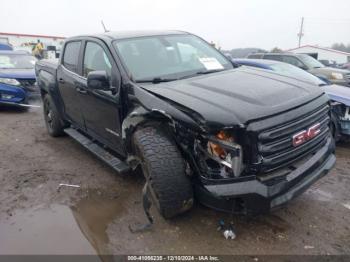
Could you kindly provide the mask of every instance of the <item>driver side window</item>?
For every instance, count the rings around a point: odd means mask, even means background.
[[[87,42],[84,54],[83,72],[83,76],[86,78],[89,73],[93,71],[106,71],[108,76],[111,76],[111,70],[112,66],[109,59],[107,55],[103,49],[100,45],[93,42]]]
[[[300,68],[304,66],[303,63],[300,62],[297,58],[290,56],[284,56],[283,58],[283,62],[296,66]]]

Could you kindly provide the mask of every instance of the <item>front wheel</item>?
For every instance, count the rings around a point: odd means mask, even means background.
[[[140,160],[143,173],[149,184],[152,194],[153,199],[161,215],[165,218],[171,218],[184,212],[192,208],[193,202],[193,191],[190,179],[185,173],[185,163],[174,141],[162,129],[153,127],[146,127],[135,131],[133,138],[133,143],[135,154]]]

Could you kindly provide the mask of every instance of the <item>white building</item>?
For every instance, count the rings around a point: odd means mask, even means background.
[[[305,45],[298,48],[288,50],[286,51],[295,53],[304,54],[308,54],[314,57],[319,60],[330,60],[334,61],[339,64],[350,62],[350,53],[340,51],[328,48],[318,47],[320,46],[307,45]]]
[[[14,50],[25,50],[32,53],[32,49],[34,45],[38,42],[38,39],[42,44],[43,43],[45,50],[49,47],[53,47],[54,46],[58,51],[60,50],[62,45],[65,38],[63,37],[56,36],[38,35],[24,34],[10,33],[4,33],[0,32],[0,42],[12,45]]]

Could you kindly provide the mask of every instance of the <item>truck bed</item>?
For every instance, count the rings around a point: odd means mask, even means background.
[[[59,64],[58,59],[56,59],[50,60],[46,59],[44,60],[38,61],[35,66],[35,72],[37,80],[38,85],[41,90],[51,94],[52,97],[55,97],[55,92],[57,92],[57,79],[56,81],[57,74],[57,70],[59,66]]]
[[[36,75],[38,75],[38,71],[43,70],[44,70],[50,73],[55,76],[59,63],[58,59],[45,59],[37,62],[35,67],[36,71]]]

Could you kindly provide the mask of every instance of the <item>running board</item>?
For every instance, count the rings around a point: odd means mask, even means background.
[[[75,129],[71,128],[67,128],[63,131],[84,146],[87,149],[112,168],[119,173],[125,173],[129,171],[130,167],[124,162],[104,149],[104,148],[99,145],[95,143],[90,139]]]

